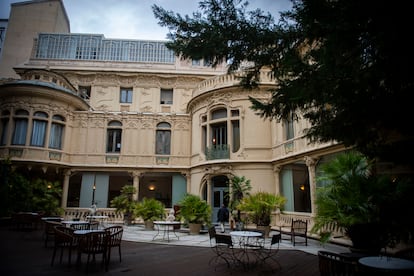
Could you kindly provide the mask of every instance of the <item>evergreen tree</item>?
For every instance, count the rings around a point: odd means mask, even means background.
[[[214,67],[224,61],[229,63],[229,72],[239,70],[243,64],[246,74],[242,81],[244,86],[253,88],[258,80],[258,71],[263,68],[270,68],[277,86],[268,102],[263,102],[251,97],[252,107],[261,117],[279,120],[287,118],[293,114],[309,120],[312,126],[305,133],[312,142],[338,141],[347,146],[356,146],[358,150],[370,157],[401,164],[412,164],[414,128],[411,127],[410,96],[413,90],[413,77],[410,69],[414,60],[414,53],[409,42],[411,30],[410,3],[405,1],[363,0],[294,0],[291,10],[281,12],[278,23],[272,14],[257,10],[248,10],[248,4],[239,0],[204,0],[199,3],[200,10],[184,17],[154,4],[153,11],[161,26],[169,27],[169,47],[184,58],[209,60]]]

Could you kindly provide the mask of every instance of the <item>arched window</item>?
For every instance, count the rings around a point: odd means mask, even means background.
[[[169,155],[170,153],[171,139],[171,125],[168,123],[164,122],[157,124],[156,137],[156,154],[165,155]]]
[[[122,127],[122,123],[118,121],[112,121],[108,123],[107,134],[107,152],[110,153],[119,153],[121,150]]]
[[[44,147],[46,132],[48,121],[48,115],[47,113],[38,111],[34,113],[33,120],[32,133],[31,137],[31,141],[30,146]]]
[[[0,130],[1,136],[0,145],[6,145],[7,143],[7,137],[9,132],[8,127],[9,129],[10,112],[7,110],[6,110],[2,112],[1,117],[1,121]]]
[[[52,122],[50,131],[49,144],[49,148],[58,149],[62,149],[62,140],[64,133],[65,123],[64,125],[65,119],[65,118],[59,115],[54,115],[52,118]]]
[[[13,119],[14,121],[14,128],[12,142],[13,145],[24,145],[26,144],[26,140],[28,124],[28,120],[29,112],[21,109],[16,111]]]
[[[202,147],[205,151],[207,160],[216,159],[225,159],[230,157],[230,150],[233,152],[237,152],[240,148],[240,111],[237,109],[228,110],[225,106],[211,111],[209,116],[205,114],[201,116]]]

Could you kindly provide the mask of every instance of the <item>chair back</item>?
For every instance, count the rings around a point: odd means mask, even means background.
[[[322,276],[340,276],[338,275],[345,276],[356,275],[357,269],[357,263],[349,258],[343,255],[332,252],[326,251],[318,251],[319,266],[320,274]]]
[[[306,234],[307,232],[307,221],[303,220],[292,220],[292,232],[297,233]]]
[[[55,231],[54,227],[57,226],[63,226],[60,222],[52,221],[45,221],[44,224],[44,228],[45,234],[49,234],[53,235]]]
[[[108,246],[109,246],[113,247],[118,246],[121,244],[123,233],[123,227],[121,226],[112,226],[105,229],[106,233],[107,231],[108,239]]]
[[[279,244],[281,239],[281,234],[274,234],[272,237],[271,242],[271,246],[276,245],[274,244]]]
[[[100,231],[98,232],[90,232],[80,239],[79,244],[79,248],[80,252],[91,254],[97,254],[101,253],[105,255],[107,247],[108,243],[108,235],[106,231]]]
[[[64,247],[69,247],[73,246],[74,238],[73,234],[74,230],[70,228],[62,226],[56,226],[54,227],[55,233],[54,232],[55,242],[55,246]]]
[[[81,223],[71,224],[71,228],[75,230],[88,230],[90,229],[90,225],[87,221],[86,223]]]
[[[215,236],[216,244],[219,245],[227,245],[228,247],[232,247],[233,245],[232,239],[231,236],[227,235],[220,234],[216,234]]]
[[[214,226],[213,226],[208,229],[208,230],[210,241],[214,238],[216,237],[216,231]]]

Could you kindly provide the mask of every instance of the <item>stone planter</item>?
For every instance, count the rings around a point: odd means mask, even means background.
[[[198,223],[189,223],[189,234],[192,235],[196,235],[200,234],[201,228],[202,225]]]

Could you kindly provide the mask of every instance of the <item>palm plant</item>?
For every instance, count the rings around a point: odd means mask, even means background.
[[[258,192],[243,198],[238,206],[239,209],[247,212],[250,220],[254,223],[259,226],[269,226],[271,219],[271,213],[277,209],[283,207],[287,200],[284,196],[278,195],[266,192]]]
[[[163,203],[159,201],[154,198],[143,198],[143,200],[137,204],[135,209],[134,211],[136,216],[140,217],[145,221],[152,221],[162,219],[165,217],[165,207]]]
[[[116,197],[111,200],[111,207],[116,208],[117,213],[118,212],[122,212],[124,215],[124,219],[127,224],[131,224],[132,220],[135,219],[135,210],[137,205],[137,201],[133,200],[133,195],[137,193],[137,189],[134,186],[130,185],[126,185],[122,187],[120,195]]]
[[[240,221],[240,210],[237,210],[237,207],[240,203],[243,198],[243,197],[251,195],[250,194],[251,186],[250,181],[243,176],[239,177],[240,176],[233,176],[230,180],[230,189],[229,198],[230,196],[229,205],[230,212],[233,216],[233,211],[237,211],[237,214],[236,221]]]
[[[389,195],[386,191],[390,185],[390,178],[386,176],[380,176],[372,174],[372,164],[364,156],[357,152],[352,151],[338,155],[334,160],[321,166],[321,176],[316,179],[321,185],[316,192],[316,199],[317,211],[312,232],[321,234],[321,242],[326,242],[331,236],[332,232],[330,227],[334,224],[345,229],[346,232],[350,237],[355,247],[364,248],[384,247],[384,235],[383,231],[385,228],[380,226],[380,217],[382,202],[384,202]],[[363,232],[367,233],[369,238],[360,236]],[[371,242],[376,244],[366,244],[366,242]]]
[[[179,215],[185,219],[189,223],[197,223],[201,224],[205,223],[209,223],[211,219],[211,209],[210,205],[208,205],[206,201],[202,200],[199,196],[191,194],[186,194],[183,199],[179,203],[180,208],[179,211]]]

